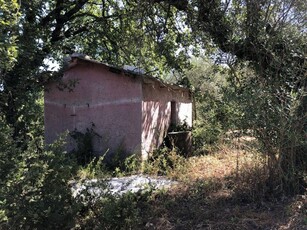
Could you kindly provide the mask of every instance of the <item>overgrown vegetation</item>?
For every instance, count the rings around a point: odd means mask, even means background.
[[[76,156],[77,163],[83,166],[87,165],[88,164],[93,160],[95,156],[93,146],[93,142],[95,137],[102,138],[99,134],[94,131],[94,124],[92,124],[92,127],[86,129],[84,133],[77,130],[75,130],[69,133],[69,135],[74,141],[76,145],[76,146],[71,152],[71,153],[75,158]]]
[[[108,194],[94,203],[90,203],[90,204],[83,208],[82,212],[76,217],[77,223],[75,229],[82,229],[86,228],[95,229],[136,229],[141,228],[142,222],[141,215],[145,208],[149,208],[146,202],[149,201],[150,195],[149,193],[145,194],[139,194],[127,193],[121,196]]]
[[[297,89],[286,86],[277,86],[273,83],[265,84],[260,84],[255,78],[254,72],[247,68],[240,73],[241,81],[242,86],[238,87],[240,91],[240,95],[235,91],[234,99],[238,102],[239,107],[242,112],[242,116],[237,121],[237,127],[241,130],[252,130],[255,137],[259,140],[261,152],[268,156],[267,166],[269,171],[268,181],[275,193],[284,193],[299,193],[304,191],[306,185],[304,182],[304,173],[306,176],[306,153],[307,147],[306,136],[306,111],[304,112],[306,105],[306,92],[304,86],[306,83],[304,78],[297,79]],[[289,82],[285,84],[293,84]]]
[[[184,72],[188,77],[195,100],[195,116],[196,118],[193,125],[193,136],[194,154],[199,154],[208,153],[210,150],[228,130],[237,128],[235,121],[241,116],[240,111],[232,97],[229,94],[230,91],[234,90],[233,86],[227,81],[228,75],[228,68],[214,63],[213,61],[205,58],[194,58],[191,62],[192,67]]]
[[[63,149],[63,144],[61,140],[53,144],[44,150],[37,148],[37,142],[43,141],[39,139],[29,143],[29,148],[25,151],[21,152],[14,144],[14,142],[9,142],[2,134],[7,134],[12,131],[3,127],[1,129],[2,148],[1,155],[1,188],[0,192],[1,212],[0,229],[24,229],[35,228],[39,229],[46,228],[50,229],[61,228],[68,228],[73,226],[75,216],[78,210],[76,201],[72,198],[71,189],[68,185],[69,181],[76,172],[76,166],[71,159]]]
[[[221,141],[208,155],[185,158],[176,153],[176,149],[169,149],[165,148],[155,151],[151,158],[144,166],[144,172],[154,175],[163,175],[181,182],[169,191],[151,191],[118,195],[107,193],[99,197],[95,196],[91,193],[83,192],[82,199],[72,197],[70,184],[79,178],[83,181],[92,178],[104,178],[113,174],[106,170],[102,157],[97,160],[93,159],[87,166],[77,167],[75,159],[68,156],[62,148],[62,142],[57,142],[42,152],[32,151],[26,152],[19,160],[5,157],[10,155],[3,155],[1,163],[7,167],[2,167],[1,185],[1,228],[6,229],[31,227],[45,230],[47,223],[51,230],[55,228],[68,229],[100,228],[111,229],[145,229],[149,228],[162,229],[183,228],[228,229],[230,225],[232,229],[267,228],[276,228],[288,225],[294,228],[299,228],[306,225],[304,217],[306,210],[303,196],[298,196],[293,200],[286,197],[277,197],[271,191],[271,186],[266,180],[270,176],[267,165],[267,156],[262,154],[258,150],[259,142],[254,137],[229,134],[229,140]],[[1,146],[8,153],[15,147],[10,143]],[[129,159],[125,164],[128,169],[133,168],[135,163]],[[3,126],[2,130],[4,135],[11,131]],[[225,217],[223,222],[220,221],[221,216]],[[101,189],[105,186],[102,180]],[[82,177],[80,173],[85,173]]]
[[[306,194],[307,142],[306,18],[307,3],[303,0],[247,0],[217,1],[194,0],[186,1],[160,0],[145,1],[133,0],[92,1],[88,0],[72,1],[50,0],[0,1],[0,229],[67,229],[71,228],[158,229],[245,229],[284,228],[301,229],[306,227]],[[194,125],[194,157],[186,159],[178,155],[175,150],[158,149],[144,168],[145,172],[179,179],[183,185],[167,193],[128,194],[123,197],[107,196],[88,206],[71,197],[69,182],[85,177],[103,177],[108,173],[102,158],[95,160],[91,146],[91,138],[96,135],[90,130],[86,133],[73,133],[79,144],[75,160],[64,151],[62,140],[46,147],[43,142],[43,126],[42,95],[44,83],[61,77],[62,70],[57,71],[49,64],[53,61],[61,61],[64,56],[74,52],[83,52],[105,62],[120,66],[124,64],[135,65],[156,76],[174,71],[185,75],[175,76],[178,83],[192,88],[196,102],[197,118]],[[119,151],[113,162],[111,175],[139,172],[138,158],[134,156],[124,159]],[[224,133],[239,135],[235,140]],[[242,145],[243,138],[254,140]],[[236,147],[224,146],[225,140]],[[197,57],[189,63],[192,54]]]
[[[162,176],[167,176],[177,180],[177,176],[185,172],[186,168],[185,164],[186,162],[185,158],[174,149],[170,149],[166,147],[163,147],[154,151],[153,151],[152,155],[149,160],[145,162],[144,169],[143,169],[145,174],[146,173],[153,175]]]

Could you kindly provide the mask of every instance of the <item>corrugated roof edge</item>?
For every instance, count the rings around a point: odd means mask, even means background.
[[[68,68],[65,70],[69,70],[69,69],[74,67],[77,64],[72,64],[73,60],[76,59],[87,62],[100,65],[103,65],[110,68],[111,69],[116,70],[113,72],[122,73],[128,76],[137,76],[142,78],[142,79],[146,78],[154,81],[165,87],[172,88],[170,89],[177,90],[186,90],[190,91],[190,89],[186,87],[178,85],[170,84],[164,82],[160,79],[149,75],[130,70],[115,66],[105,63],[97,61],[92,59],[88,56],[83,54],[73,54],[67,59],[70,59],[69,62]]]

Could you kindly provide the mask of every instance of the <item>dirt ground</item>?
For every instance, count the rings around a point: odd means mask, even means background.
[[[175,176],[183,182],[175,188],[162,194],[158,193],[151,201],[144,216],[144,225],[146,229],[161,229],[165,230],[170,229],[214,229],[218,230],[229,229],[269,229],[284,230],[293,229],[302,230],[307,229],[307,197],[306,193],[292,197],[281,196],[277,198],[264,196],[265,192],[259,191],[259,188],[266,187],[261,184],[266,174],[265,170],[263,166],[266,159],[254,153],[251,148],[245,148],[241,146],[234,146],[236,148],[222,147],[214,154],[190,158],[189,163],[184,173],[180,172]]]

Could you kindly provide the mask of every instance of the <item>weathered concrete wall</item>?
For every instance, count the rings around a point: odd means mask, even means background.
[[[142,103],[143,116],[142,114],[142,156],[144,160],[148,158],[148,154],[161,145],[165,136],[170,125],[171,119],[171,103],[166,101],[146,101]]]
[[[72,92],[58,90],[55,83],[46,86],[45,101],[45,135],[46,143],[52,143],[59,135],[67,130],[72,131],[76,129],[83,132],[93,124],[95,125],[94,131],[98,133],[103,138],[96,138],[94,148],[97,153],[102,154],[109,148],[111,152],[116,152],[120,147],[128,152],[141,152],[141,145],[142,97],[142,89],[140,79],[125,76],[122,74],[113,73],[109,71],[109,67],[99,64],[83,62],[65,72],[63,81],[77,80],[77,83]]]
[[[185,122],[190,126],[192,126],[192,103],[189,91],[186,89],[173,89],[169,87],[164,86],[157,82],[150,80],[144,80],[143,89],[142,116],[142,155],[145,160],[148,156],[148,153],[161,145],[171,123],[179,124]]]

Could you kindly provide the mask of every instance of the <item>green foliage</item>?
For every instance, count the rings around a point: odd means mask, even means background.
[[[188,50],[188,43],[182,44],[188,40],[190,31],[180,29],[181,25],[176,24],[178,17],[184,17],[184,15],[179,16],[175,8],[163,3],[154,5],[150,2],[133,0],[123,1],[93,1],[89,0],[73,1],[58,1],[54,0],[32,1],[21,1],[19,5],[16,0],[0,1],[0,27],[1,31],[0,44],[1,59],[0,68],[0,110],[5,120],[13,129],[13,138],[19,141],[22,146],[27,149],[27,133],[32,132],[28,125],[29,121],[40,119],[41,113],[33,113],[33,106],[41,94],[44,85],[52,79],[58,79],[62,73],[55,70],[49,63],[54,60],[62,64],[64,56],[74,53],[85,53],[99,60],[118,66],[125,64],[137,66],[153,74],[165,72],[172,68],[180,68],[187,64]],[[182,37],[182,42],[176,42],[176,37]],[[181,47],[181,53],[176,53],[177,49]],[[180,34],[175,33],[180,30]]]
[[[195,100],[196,114],[196,118],[193,125],[193,136],[194,154],[204,153],[205,152],[220,139],[221,135],[230,129],[235,128],[234,124],[234,120],[236,120],[239,115],[240,111],[236,108],[237,106],[230,97],[229,92],[233,90],[233,89],[227,80],[228,76],[227,68],[215,64],[210,60],[203,58],[196,58],[191,61],[192,68],[185,71],[185,74],[188,78],[191,84]]]
[[[77,225],[76,229],[82,229],[86,228],[97,229],[138,229],[142,223],[141,214],[143,210],[139,203],[145,203],[148,199],[150,193],[146,194],[139,194],[127,193],[120,196],[118,195],[106,195],[95,202],[87,206],[78,218],[79,222]]]
[[[149,1],[126,0],[122,1],[58,1],[54,0],[32,1],[0,0],[0,168],[0,207],[1,228],[37,228],[49,226],[53,228],[68,228],[75,210],[75,204],[71,199],[67,183],[73,171],[73,164],[56,142],[50,149],[43,150],[41,138],[43,134],[42,91],[44,84],[60,76],[46,64],[46,60],[62,60],[63,56],[75,52],[83,52],[103,61],[117,65],[128,64],[143,68],[148,72],[157,73],[165,73],[171,69],[182,70],[187,64],[187,57],[192,53],[203,51],[208,56],[213,53],[215,60],[228,64],[229,70],[211,63],[198,65],[187,74],[195,92],[196,106],[198,111],[196,125],[194,132],[196,146],[201,147],[214,143],[225,130],[234,128],[251,129],[262,144],[262,151],[268,156],[269,170],[268,182],[271,186],[270,192],[300,192],[306,186],[302,183],[306,175],[306,131],[307,127],[306,120],[306,4],[304,0],[284,1],[280,0],[264,1],[252,0],[216,1],[195,0],[189,1],[157,0]],[[182,169],[182,159],[173,152],[162,151],[158,154],[153,156],[147,169],[157,174],[164,174],[175,169]],[[131,228],[135,226],[130,220],[137,222],[138,212],[118,214],[126,203],[119,203],[109,215],[103,207],[112,208],[112,202],[118,202],[111,198],[97,209],[103,208],[102,216],[106,223],[98,222],[98,226],[106,227],[115,227],[111,213],[124,217],[122,228]],[[80,141],[79,163],[84,164],[93,158],[90,145],[92,133],[89,129],[88,134],[75,134]],[[132,156],[115,168],[133,171],[138,163]],[[101,166],[91,163],[88,170],[96,175],[96,168]]]
[[[5,206],[7,202],[5,194],[6,190],[6,184],[7,182],[10,178],[10,173],[16,169],[16,159],[20,154],[20,150],[17,149],[12,139],[8,138],[11,134],[12,130],[1,121],[0,124],[0,144],[1,142],[0,149],[0,226],[5,222],[8,220],[7,213]]]
[[[292,89],[280,83],[277,89],[275,84],[261,84],[256,74],[250,70],[238,71],[240,78],[240,86],[237,86],[237,91],[241,92],[234,97],[240,104],[240,108],[243,114],[238,121],[237,126],[244,130],[252,129],[254,134],[260,142],[262,151],[268,158],[269,181],[270,187],[276,193],[295,193],[303,191],[307,163],[305,155],[307,145],[305,136],[306,134],[306,121],[305,117],[306,111],[306,97],[305,84],[303,79],[299,79],[299,75],[295,75],[302,84],[298,89]]]
[[[77,130],[71,131],[70,135],[75,141],[77,146],[76,147],[76,148],[72,150],[71,154],[75,156],[78,163],[80,165],[84,166],[89,163],[93,160],[95,156],[94,155],[93,142],[95,137],[102,138],[99,134],[94,131],[94,125],[93,123],[91,128],[87,128],[85,132],[83,133]]]
[[[19,5],[17,0],[1,0],[0,3],[0,54],[1,58],[0,63],[0,74],[3,69],[10,69],[13,65],[16,60],[18,53],[16,42],[16,33],[18,19],[20,15],[19,10]],[[0,76],[0,83],[2,83],[1,74]]]
[[[170,132],[188,131],[191,131],[192,128],[190,127],[189,126],[185,120],[182,123],[178,124],[171,124],[168,130]]]
[[[1,186],[5,182],[11,170],[16,167],[14,162],[16,157],[19,156],[20,152],[16,147],[14,142],[10,137],[12,131],[0,118],[0,144],[1,142],[0,149],[0,155],[1,153],[0,160],[0,176]]]
[[[14,229],[18,228],[25,229],[43,228],[54,229],[66,229],[71,227],[78,207],[71,195],[71,191],[68,183],[71,179],[75,168],[74,164],[64,151],[62,141],[58,141],[44,150],[37,148],[36,143],[31,144],[28,150],[19,155],[14,152],[14,157],[10,159],[15,165],[6,164],[5,167],[10,167],[8,174],[1,183],[4,187],[1,188],[1,200],[2,204],[1,209],[5,212],[6,220],[2,218],[1,228]]]
[[[108,170],[112,172],[115,176],[119,176],[128,175],[139,172],[141,168],[141,161],[139,155],[135,154],[127,155],[119,148],[116,153],[111,156],[111,159],[107,162],[106,166]]]
[[[167,175],[171,177],[178,178],[178,176],[184,172],[186,168],[185,165],[186,162],[184,157],[177,154],[175,149],[170,150],[166,147],[162,147],[158,149],[153,151],[152,155],[148,160],[148,161],[144,163],[144,170],[143,168],[144,173],[147,173],[160,176],[163,175]]]
[[[97,158],[95,157],[87,164],[80,168],[79,169],[78,175],[81,179],[86,178],[86,179],[99,178],[103,178],[109,175],[111,173],[109,173],[105,164],[104,159],[105,156],[101,156]]]
[[[216,124],[215,125],[209,122],[210,121],[205,121],[199,122],[201,121],[195,121],[193,129],[193,140],[194,154],[199,154],[206,153],[206,151],[209,147],[217,142],[222,134],[223,134],[223,131],[220,125]]]
[[[84,133],[76,130],[70,133],[70,136],[75,140],[76,144],[76,148],[72,149],[71,153],[76,160],[80,167],[81,166],[80,170],[81,177],[85,176],[88,177],[104,177],[107,175],[114,174],[115,176],[119,176],[126,175],[139,172],[141,166],[140,157],[136,154],[127,155],[120,145],[114,154],[109,154],[108,150],[101,156],[97,157],[94,153],[93,144],[95,138],[102,138],[99,134],[94,131],[94,123],[91,128],[87,128]]]
[[[125,176],[137,173],[139,173],[141,169],[141,162],[139,158],[134,154],[124,158],[123,157],[119,158],[111,158],[111,160],[106,161],[105,158],[106,154],[97,158],[95,157],[87,164],[86,164],[80,168],[79,169],[79,174],[78,172],[79,177],[84,178],[102,178],[116,176]]]
[[[123,168],[126,173],[130,174],[134,173],[138,173],[140,170],[141,162],[140,157],[134,154],[133,154],[130,156],[126,157],[123,164],[124,164],[124,166]]]

